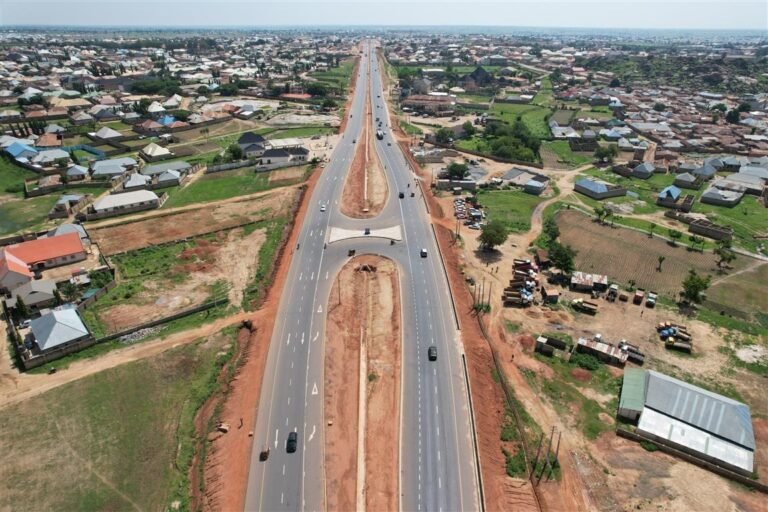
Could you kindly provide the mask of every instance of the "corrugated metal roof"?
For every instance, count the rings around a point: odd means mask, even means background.
[[[623,380],[620,399],[619,408],[638,411],[642,411],[645,403],[646,372],[640,369],[634,368],[625,369]]]
[[[648,371],[648,381],[645,406],[654,410],[745,447],[755,450],[755,442],[750,410],[747,405],[654,371]]]
[[[658,437],[721,461],[749,472],[753,472],[754,458],[754,453],[750,450],[714,436],[709,433],[646,407],[643,411],[638,426],[638,430]]]
[[[56,310],[31,321],[31,330],[40,349],[45,350],[88,335],[89,333],[79,316],[76,309],[72,308]]]

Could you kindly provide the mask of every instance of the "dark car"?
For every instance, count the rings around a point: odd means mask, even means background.
[[[399,198],[401,198],[401,199],[405,197],[404,192],[400,192],[399,194]]]
[[[364,228],[364,234],[366,235],[370,235],[371,232],[370,228]]]
[[[297,447],[297,434],[296,432],[293,432],[289,433],[288,438],[286,442],[286,450],[288,453],[292,453],[296,451]]]
[[[430,346],[428,349],[428,359],[431,361],[436,361],[437,357],[437,347],[435,346]]]

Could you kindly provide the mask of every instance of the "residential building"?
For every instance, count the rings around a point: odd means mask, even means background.
[[[623,187],[602,181],[586,178],[580,180],[575,183],[574,190],[591,198],[599,200],[613,197],[617,197],[626,195],[627,189]]]
[[[32,320],[31,325],[30,342],[34,344],[33,353],[37,352],[43,354],[54,350],[66,353],[66,349],[75,346],[91,339],[91,334],[83,322],[75,308],[66,308],[52,311]]]
[[[0,292],[13,290],[32,280],[34,276],[25,262],[16,256],[4,249],[0,249]]]
[[[22,261],[29,267],[35,270],[49,268],[73,263],[87,259],[86,250],[78,233],[66,233],[59,236],[40,238],[6,246],[4,250]]]
[[[53,280],[47,279],[42,279],[38,280],[32,280],[16,288],[11,291],[11,297],[6,299],[5,303],[8,308],[15,308],[20,298],[24,305],[32,311],[37,311],[41,309],[55,304],[56,298],[56,284]]]
[[[113,215],[117,215],[150,209],[159,208],[159,198],[155,193],[147,190],[139,190],[117,194],[111,194],[96,201],[91,207],[93,212],[101,217]]]

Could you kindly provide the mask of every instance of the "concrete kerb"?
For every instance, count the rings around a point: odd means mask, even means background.
[[[462,359],[464,376],[467,390],[470,414],[470,424],[472,435],[473,452],[474,452],[476,467],[476,475],[480,497],[480,508],[481,512],[485,512],[486,508],[482,475],[482,471],[479,450],[477,442],[477,435],[474,410],[471,387],[466,359],[466,355],[462,353],[461,355]]]
[[[402,232],[401,227],[398,225],[392,227],[375,230],[371,230],[369,234],[365,234],[362,229],[350,229],[331,227],[327,243],[332,243],[350,239],[361,238],[381,238],[399,241],[402,241]]]
[[[448,280],[448,273],[447,268],[437,236],[434,224],[430,223],[430,225],[435,241],[440,259],[446,279]],[[449,294],[451,302],[453,314],[457,330],[461,331],[461,328],[453,294],[450,288],[450,283],[448,286],[449,290]]]

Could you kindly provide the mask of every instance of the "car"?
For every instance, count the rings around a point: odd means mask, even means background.
[[[388,142],[387,145],[390,146],[391,146],[391,142]]]
[[[290,432],[287,439],[286,444],[286,453],[292,453],[296,452],[297,448],[297,432]]]
[[[437,347],[433,345],[428,348],[428,359],[431,361],[436,361],[437,359]]]
[[[365,228],[364,229],[364,235],[370,235],[371,231],[371,229],[367,227]]]
[[[469,225],[469,229],[478,230],[480,229],[480,225],[476,223],[472,223],[474,224]]]
[[[325,212],[326,210],[326,205],[322,204],[324,205],[321,205],[320,210],[321,212]]]
[[[356,139],[353,139],[352,142],[353,144],[356,143]]]
[[[422,248],[420,251],[420,255],[422,258],[426,258],[428,254],[426,248]]]
[[[30,327],[31,323],[31,320],[29,319],[24,319],[19,325],[20,328],[26,328]]]
[[[399,192],[399,198],[401,199],[405,197],[405,196],[404,192]]]

